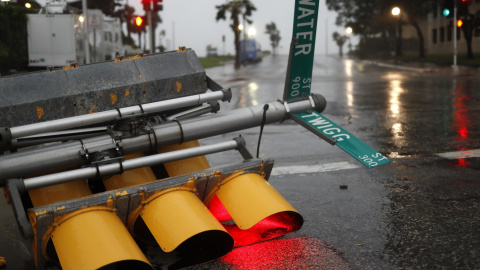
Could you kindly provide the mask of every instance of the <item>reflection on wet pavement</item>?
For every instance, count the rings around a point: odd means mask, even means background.
[[[265,269],[333,269],[344,270],[351,269],[347,263],[343,260],[339,254],[316,239],[312,238],[303,237],[301,238],[293,238],[273,240],[237,248],[219,260],[223,265],[204,264],[189,269],[229,269],[242,270]]]

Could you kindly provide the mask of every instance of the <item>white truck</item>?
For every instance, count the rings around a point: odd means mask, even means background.
[[[82,65],[86,63],[84,40],[85,40],[83,29],[85,22],[82,15],[65,13],[65,6],[60,2],[52,2],[58,5],[51,5],[43,8],[40,14],[28,14],[27,28],[28,38],[29,67],[62,67],[75,63]],[[106,17],[100,10],[88,10],[87,16],[88,20],[88,35],[90,55],[90,63],[99,62],[115,59],[117,53],[123,55],[121,32],[121,25],[119,19]]]

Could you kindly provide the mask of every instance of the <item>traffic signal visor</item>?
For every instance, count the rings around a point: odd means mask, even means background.
[[[234,241],[225,229],[206,208],[202,201],[198,198],[193,180],[183,185],[177,186],[155,192],[143,200],[140,206],[129,215],[128,222],[128,228],[133,235],[144,242],[152,241],[157,242],[161,249],[167,253],[174,252],[187,260],[200,263],[220,257],[230,252],[233,247]],[[155,175],[150,167],[146,167],[125,172],[121,175],[116,175],[103,181],[107,190],[117,189],[132,185],[138,185],[157,181]],[[191,170],[198,169],[200,165],[205,166],[205,163],[197,164],[195,159],[187,159],[177,164],[164,164],[171,177],[173,172],[181,174]],[[189,147],[190,143],[177,146],[173,146],[168,149],[172,151]],[[126,156],[126,160],[142,156],[142,155],[137,154]],[[179,166],[183,164],[183,172]],[[198,144],[196,141],[191,143]]]
[[[88,207],[88,208],[76,211],[62,218],[60,222],[56,223],[50,237],[53,243],[60,262],[63,269],[134,269],[152,269],[150,264],[127,230],[120,218],[113,212],[111,208],[103,207]],[[48,254],[48,244],[45,248]]]
[[[141,269],[152,269],[150,264],[131,236],[123,223],[112,208],[95,206],[81,209],[57,218],[43,237],[44,238],[42,250],[44,255],[52,260],[60,262],[62,269],[76,269],[81,270],[105,268],[126,269],[130,268]],[[28,191],[33,205],[36,207],[88,196],[92,194],[85,181],[80,180],[36,189]]]
[[[205,201],[213,215],[220,221],[222,221],[225,228],[231,234],[235,241],[235,246],[241,246],[278,237],[288,233],[297,231],[303,226],[303,218],[263,177],[255,173],[246,173],[238,172],[223,180],[209,195]],[[235,224],[233,224],[228,220],[233,220]]]

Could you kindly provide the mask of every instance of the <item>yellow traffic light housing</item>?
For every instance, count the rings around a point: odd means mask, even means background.
[[[104,267],[147,269],[152,269],[150,264],[129,233],[122,221],[115,213],[115,208],[100,206],[92,206],[77,210],[65,215],[57,217],[49,227],[43,238],[42,254],[47,258],[59,262],[63,269],[98,269]],[[80,198],[93,194],[84,180],[75,181],[36,189],[28,191],[33,206],[38,207]],[[36,216],[31,212],[30,219],[35,220]]]
[[[88,208],[76,211],[63,217],[54,223],[49,234],[59,260],[63,269],[96,269],[112,267],[116,269],[152,269],[152,267],[122,222],[113,209],[106,207],[88,207]],[[47,254],[51,259],[56,255],[51,253],[51,247],[47,241],[47,245],[44,247]]]
[[[235,246],[241,246],[278,237],[288,233],[297,231],[303,226],[303,217],[270,185],[269,185],[261,175],[254,173],[249,173],[237,172],[225,179],[215,188],[210,193],[205,201],[209,209],[218,220],[225,222],[233,219],[235,226],[228,223],[224,224],[227,231],[231,234],[235,241]]]
[[[208,257],[208,260],[220,257],[230,252],[233,247],[233,239],[222,226],[205,207],[202,202],[195,193],[196,191],[193,187],[193,182],[184,187],[176,187],[161,191],[146,200],[142,206],[134,211],[131,216],[129,222],[129,227],[137,236],[146,233],[141,231],[144,223],[164,252],[171,252],[178,249],[181,254],[190,254],[189,257],[195,256]]]
[[[232,238],[224,228],[207,209],[196,193],[194,181],[188,181],[185,185],[159,190],[144,198],[139,206],[130,213],[127,223],[129,230],[135,237],[144,242],[156,241],[162,250],[167,253],[175,252],[191,261],[199,263],[221,257],[231,251],[234,243]],[[120,175],[116,175],[102,181],[108,190],[114,190],[136,185],[151,183],[157,181],[155,175],[150,167],[146,167],[138,169],[127,171]],[[170,176],[180,175],[208,168],[208,163],[203,156],[171,162],[164,164]],[[159,151],[166,152],[194,147],[199,145],[197,141],[193,141],[178,145],[160,148]],[[125,156],[127,160],[144,156],[139,154]]]

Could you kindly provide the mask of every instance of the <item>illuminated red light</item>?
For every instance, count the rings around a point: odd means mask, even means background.
[[[211,201],[209,205],[209,209],[212,214],[216,217],[216,219],[220,221],[220,222],[225,221],[231,220],[232,218],[224,206],[219,199],[217,195],[215,195]]]
[[[287,211],[283,212],[280,212],[267,217],[259,222],[249,229],[245,230],[240,229],[236,224],[223,224],[228,233],[232,236],[235,242],[234,247],[247,245],[279,237],[291,232],[294,232],[300,229],[303,223],[303,220],[298,220],[297,216],[291,212]],[[209,206],[209,209],[214,216],[221,222],[232,220],[231,216],[217,196],[214,196]]]

